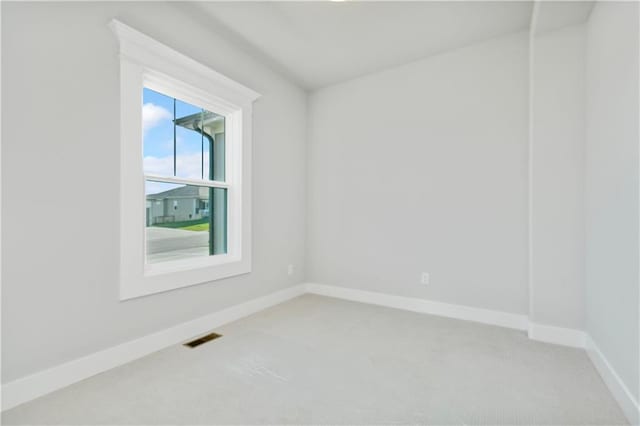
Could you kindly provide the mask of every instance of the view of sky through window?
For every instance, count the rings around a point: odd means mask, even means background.
[[[174,174],[174,98],[165,95],[144,87],[143,96],[143,144],[144,170],[146,174],[197,179],[208,178],[209,162],[209,143],[199,132],[179,126],[175,127],[176,160]],[[175,114],[177,118],[203,113],[203,109],[177,99],[175,99]],[[147,193],[154,193],[162,188],[158,185],[147,185]]]

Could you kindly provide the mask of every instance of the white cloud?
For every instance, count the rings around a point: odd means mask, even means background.
[[[202,179],[202,172],[201,153],[192,153],[194,154],[180,155],[177,158],[177,173],[178,177],[197,179]],[[160,157],[146,156],[143,161],[144,163],[144,170],[146,174],[150,174],[162,176],[173,176],[173,156]],[[206,175],[209,167],[209,158],[205,154],[204,163],[204,169]],[[153,184],[148,184],[148,194],[157,192]],[[205,175],[205,180],[208,177]]]
[[[173,116],[171,112],[164,108],[160,106],[156,105],[152,103],[145,103],[142,108],[143,124],[143,131],[147,132],[146,131],[156,126],[164,120],[170,120]]]

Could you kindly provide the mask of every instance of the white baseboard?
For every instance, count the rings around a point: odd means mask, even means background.
[[[638,403],[592,340],[584,331],[545,325],[529,322],[527,316],[515,314],[430,301],[421,299],[398,296],[349,288],[311,283],[306,283],[306,292],[336,298],[412,311],[500,326],[515,329],[528,331],[528,337],[534,340],[561,345],[586,349],[592,362],[623,410],[632,425],[640,424],[640,409]]]
[[[631,425],[636,425],[640,424],[640,404],[635,399],[625,384],[618,375],[590,336],[586,336],[585,343],[587,353],[592,362],[625,414]]]
[[[67,386],[79,381],[129,362],[170,346],[182,342],[220,326],[304,294],[306,289],[304,284],[296,285],[265,296],[248,301],[170,328],[140,338],[66,363],[2,385],[2,411],[6,410],[18,405]]]
[[[528,336],[530,339],[544,342],[573,347],[584,348],[586,335],[584,331],[573,329],[552,326],[529,322],[528,332]]]
[[[306,283],[306,292],[315,294],[359,302],[372,304],[446,317],[471,321],[520,330],[527,330],[527,317],[523,315],[471,307],[408,297],[399,296],[350,288],[310,283]]]
[[[310,283],[295,286],[221,310],[217,312],[66,363],[2,385],[2,407],[3,411],[90,377],[209,331],[215,328],[304,294],[309,293],[388,307],[499,326],[519,330],[527,330],[530,338],[556,344],[586,348],[591,360],[632,424],[638,424],[640,420],[638,403],[591,339],[582,331],[531,323],[525,315],[483,309],[342,287]]]

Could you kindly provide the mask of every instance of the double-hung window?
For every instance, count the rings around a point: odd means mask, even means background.
[[[117,21],[112,21],[111,27],[120,42],[120,118],[121,122],[120,207],[120,298],[125,299],[146,295],[251,272],[251,122],[252,104],[259,94],[135,30]]]
[[[229,185],[226,179],[225,116],[191,104],[144,86],[142,99],[143,141],[143,162],[145,177],[146,262],[150,271],[156,268],[155,264],[164,264],[161,268],[165,270],[172,265],[185,264],[187,259],[197,259],[209,256],[226,254],[228,237],[227,196]]]

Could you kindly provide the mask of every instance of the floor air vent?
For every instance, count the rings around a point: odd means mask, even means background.
[[[200,345],[215,339],[216,339],[223,336],[222,335],[215,333],[211,333],[206,335],[189,342],[188,342],[183,345],[191,348],[194,348]]]

